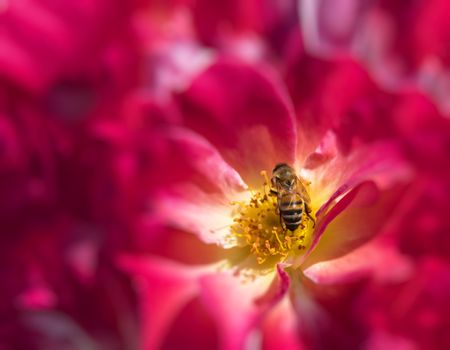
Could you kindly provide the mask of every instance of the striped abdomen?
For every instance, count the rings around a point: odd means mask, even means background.
[[[302,221],[303,210],[304,206],[304,202],[299,194],[293,193],[295,194],[285,194],[278,197],[278,206],[280,214],[287,229],[293,231],[298,228]]]

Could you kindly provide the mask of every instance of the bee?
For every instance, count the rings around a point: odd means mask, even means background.
[[[296,174],[295,170],[289,165],[284,163],[280,163],[275,166],[272,172],[271,185],[272,183],[271,193],[277,196],[277,206],[283,228],[294,232],[300,225],[305,215],[312,220],[314,227],[315,225],[315,221],[311,215],[310,198],[306,188],[303,182]]]

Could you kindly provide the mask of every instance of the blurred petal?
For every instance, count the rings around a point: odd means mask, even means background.
[[[130,6],[122,2],[92,1],[77,2],[63,5],[52,1],[44,1],[26,0],[24,1],[7,1],[0,11],[2,16],[2,27],[0,31],[0,59],[1,75],[27,88],[36,89],[46,88],[63,74],[72,72],[74,64],[78,67],[91,59],[101,48],[110,33],[108,26],[114,23],[115,26],[122,27]],[[79,60],[89,57],[87,61]]]
[[[447,333],[450,323],[450,305],[448,301],[448,292],[450,288],[450,266],[448,262],[435,256],[430,255],[424,258],[415,260],[415,273],[406,282],[395,284],[371,284],[364,289],[355,302],[356,318],[370,330],[368,345],[368,349],[383,348],[394,349],[396,345],[410,345],[399,348],[412,349],[447,349],[450,345],[450,340]]]
[[[404,337],[381,330],[377,331],[375,330],[370,336],[363,348],[365,350],[375,350],[379,349],[390,350],[417,350],[420,348],[412,340]]]
[[[266,67],[256,68],[237,61],[227,61],[223,60],[216,63],[194,80],[191,87],[184,93],[178,96],[180,107],[185,118],[186,125],[204,136],[217,147],[223,156],[241,175],[248,185],[261,184],[260,171],[264,169],[270,171],[276,163],[281,162],[293,163],[295,156],[296,133],[292,108],[286,93],[274,73]]]
[[[198,278],[201,273],[205,273],[205,267],[188,267],[165,259],[149,257],[143,258],[128,256],[123,256],[119,261],[120,266],[134,277],[140,301],[140,306],[142,349],[155,349],[159,348],[168,331],[171,324],[177,315],[181,310],[198,292]]]
[[[270,274],[263,276],[259,276],[252,280],[242,281],[242,278],[228,274],[219,274],[201,277],[202,297],[207,306],[210,310],[213,317],[216,320],[221,341],[221,349],[227,350],[242,348],[247,342],[251,341],[252,330],[265,312],[283,298],[287,292],[289,287],[289,278],[285,272],[278,266],[278,276],[274,279],[274,274]]]
[[[43,348],[54,349],[78,349],[95,350],[99,348],[97,342],[79,325],[75,321],[75,320],[63,313],[57,312],[28,312],[23,314],[22,321],[28,329],[39,334],[41,338],[39,342]]]
[[[300,341],[296,316],[292,306],[290,303],[289,298],[286,297],[270,311],[264,320],[262,325],[263,339],[263,350],[276,350],[280,349],[291,350],[299,350],[303,348]]]
[[[55,294],[49,286],[42,285],[40,286],[35,286],[25,291],[18,296],[16,301],[19,306],[24,309],[32,310],[43,309],[48,309],[54,307],[57,303],[57,298]]]
[[[311,52],[318,54],[335,54],[350,49],[354,43],[355,38],[360,25],[364,20],[368,8],[372,0],[335,0],[331,1],[327,0],[299,0],[300,19],[306,48]]]
[[[165,338],[165,340],[161,349],[168,350],[175,349],[219,349],[219,342],[216,325],[210,314],[198,296],[197,296],[184,307],[173,323],[169,332]]]
[[[210,46],[220,47],[221,51],[229,52],[230,45],[238,46],[243,44],[242,39],[258,38],[264,46],[274,46],[276,50],[281,51],[285,43],[288,31],[297,25],[296,0],[283,0],[279,1],[263,0],[248,0],[244,2],[237,0],[222,0],[213,2],[206,0],[191,1],[192,5],[191,9],[193,17],[193,21],[199,40]],[[235,47],[231,53],[241,57],[245,56],[241,50]]]

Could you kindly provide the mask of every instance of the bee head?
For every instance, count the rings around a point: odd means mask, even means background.
[[[287,189],[290,189],[294,187],[296,178],[295,171],[292,167],[285,163],[278,163],[274,168],[272,174],[272,182],[274,185],[277,183],[283,187]]]
[[[288,164],[284,163],[277,163],[272,172],[274,175],[279,169],[284,168],[290,168]]]

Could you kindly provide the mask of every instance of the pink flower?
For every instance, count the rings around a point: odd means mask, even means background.
[[[110,119],[122,103],[122,99],[136,83],[139,57],[130,25],[131,4],[85,1],[80,3],[59,5],[50,1],[8,2],[1,3],[0,55],[2,82],[0,93],[0,136],[1,142],[0,177],[1,277],[6,282],[0,293],[3,302],[0,311],[0,348],[28,349],[45,348],[79,348],[106,347],[110,349],[131,348],[136,340],[133,302],[128,281],[111,262],[118,248],[126,238],[121,229],[124,215],[117,214],[120,205],[112,199],[117,180],[95,126],[101,120]]]
[[[423,348],[444,349],[449,347],[450,343],[446,330],[450,322],[449,315],[449,305],[446,296],[449,289],[450,277],[449,264],[442,260],[430,256],[417,261],[417,273],[405,282],[397,285],[389,285],[371,284],[355,298],[354,302],[358,307],[356,316],[370,331],[367,342],[367,349],[386,348]]]
[[[372,140],[357,147],[349,145],[342,149],[339,132],[329,119],[317,123],[301,112],[296,116],[289,96],[275,73],[265,66],[258,67],[231,60],[219,60],[198,76],[187,90],[176,97],[184,125],[166,130],[168,162],[159,163],[159,171],[167,176],[160,184],[165,186],[153,190],[149,210],[144,219],[153,225],[146,256],[124,255],[119,263],[135,277],[140,297],[142,348],[178,347],[187,339],[197,347],[217,345],[224,349],[236,349],[260,340],[267,347],[298,346],[297,329],[302,319],[312,322],[321,316],[313,310],[306,311],[304,307],[314,307],[314,300],[302,291],[303,278],[321,284],[345,283],[366,276],[373,276],[380,280],[400,281],[411,273],[410,262],[399,253],[386,236],[374,239],[389,223],[393,214],[401,205],[405,189],[413,174],[397,142],[386,139]],[[269,186],[260,171],[270,173],[276,163],[291,163],[307,184],[314,220],[304,219],[304,226],[293,232],[283,230],[275,210],[276,198],[269,195]],[[216,331],[208,330],[206,334],[193,325],[206,317],[212,320]],[[190,314],[192,326],[186,325],[184,320]],[[188,332],[179,330],[183,326],[191,327]]]
[[[88,62],[95,60],[109,42],[117,39],[119,35],[113,35],[115,30],[122,31],[124,38],[128,29],[127,25],[131,11],[135,5],[131,2],[86,1],[75,4],[56,4],[51,1],[37,1],[31,0],[20,2],[3,1],[0,7],[0,14],[2,18],[2,29],[0,35],[0,64],[2,77],[22,87],[37,92],[42,92],[62,76],[78,74],[80,69],[88,67]]]
[[[105,346],[112,348],[129,348],[136,339],[134,321],[133,299],[130,295],[129,283],[111,262],[115,256],[119,242],[126,240],[121,230],[122,216],[117,214],[118,204],[111,198],[115,182],[107,158],[98,138],[91,134],[89,122],[72,129],[65,119],[49,118],[41,104],[24,92],[5,85],[2,93],[0,107],[0,137],[2,142],[0,167],[1,185],[0,207],[1,245],[0,274],[6,283],[0,292],[0,297],[5,301],[0,308],[1,334],[0,347],[20,349],[41,348],[63,348],[67,346],[82,348]],[[113,285],[111,298],[107,297],[106,283]],[[124,319],[131,329],[124,329],[120,324]]]
[[[450,108],[448,101],[449,81],[449,54],[448,43],[450,31],[447,21],[447,14],[450,10],[450,4],[444,0],[405,2],[393,3],[389,1],[327,1],[299,0],[300,21],[306,48],[309,52],[323,56],[333,56],[351,53],[366,65],[377,80],[390,89],[396,89],[414,84],[427,92],[447,115]]]

